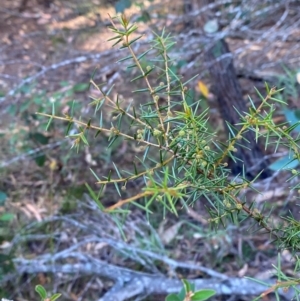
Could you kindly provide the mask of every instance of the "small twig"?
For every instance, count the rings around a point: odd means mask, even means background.
[[[29,157],[35,158],[36,157],[43,151],[47,149],[51,149],[62,144],[66,142],[66,140],[62,140],[54,143],[48,144],[44,146],[39,147],[22,154],[18,155],[18,156],[13,158],[9,160],[4,162],[0,162],[0,168],[6,167],[10,165],[19,161],[27,159]]]
[[[108,50],[103,52],[95,54],[90,54],[83,56],[76,57],[71,59],[65,60],[58,63],[53,64],[47,67],[45,67],[40,71],[29,77],[23,80],[15,87],[10,90],[5,97],[1,97],[0,99],[0,103],[4,101],[7,97],[12,96],[23,86],[27,84],[31,83],[40,77],[46,74],[47,72],[59,69],[59,68],[64,67],[68,65],[85,62],[85,61],[90,60],[95,60],[104,59],[104,61],[106,57],[111,57],[112,53],[111,50]],[[117,51],[113,53],[117,54]]]

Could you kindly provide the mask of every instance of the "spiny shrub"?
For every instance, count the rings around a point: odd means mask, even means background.
[[[120,139],[127,140],[143,151],[136,154],[136,159],[128,169],[123,170],[113,163],[114,171],[102,176],[95,174],[100,191],[94,191],[88,186],[92,197],[103,211],[127,214],[132,205],[142,209],[151,217],[152,208],[159,206],[164,214],[168,211],[176,215],[180,209],[188,208],[203,198],[207,200],[210,217],[209,221],[215,228],[230,222],[237,224],[248,218],[252,219],[256,226],[255,230],[264,229],[282,249],[287,248],[295,252],[300,250],[300,222],[289,216],[283,217],[281,223],[273,224],[271,212],[261,209],[253,202],[249,203],[239,195],[243,189],[251,189],[258,176],[250,182],[243,174],[233,178],[226,162],[228,156],[237,161],[236,144],[248,147],[249,143],[243,136],[246,131],[254,131],[256,139],[264,139],[266,149],[271,146],[275,151],[281,146],[288,148],[292,154],[290,161],[300,160],[299,145],[299,137],[293,137],[292,132],[297,125],[275,124],[273,118],[276,103],[284,103],[275,96],[280,90],[266,86],[266,96],[261,95],[257,90],[260,102],[257,106],[250,98],[251,106],[248,112],[240,112],[240,127],[236,132],[232,132],[226,143],[220,143],[216,134],[208,130],[208,110],[200,111],[200,100],[188,101],[189,93],[188,85],[192,79],[184,81],[173,71],[175,62],[168,54],[176,42],[163,30],[160,35],[156,33],[148,49],[140,53],[136,53],[133,46],[142,37],[136,34],[138,27],[123,16],[111,19],[114,44],[128,52],[119,62],[127,63],[127,69],[137,69],[139,74],[130,81],[140,86],[133,93],[142,95],[144,102],[137,108],[134,102],[126,105],[122,98],[111,96],[113,88],[97,84],[92,78],[90,83],[102,96],[94,99],[90,104],[95,107],[95,115],[85,121],[71,109],[69,113],[62,116],[55,115],[55,102],[51,114],[39,114],[49,118],[48,127],[54,119],[66,122],[68,138],[73,140],[73,147],[79,150],[81,145],[89,146],[87,132],[94,131],[96,137],[103,133],[107,138],[107,148],[111,148]],[[106,208],[100,201],[107,185],[113,185],[120,199],[114,204]],[[276,291],[279,287],[296,286],[300,280],[287,278],[278,270],[281,281],[266,291]],[[124,193],[129,183],[140,179],[143,186],[138,193],[124,198]],[[113,112],[109,127],[104,125],[103,114],[105,105],[109,105]],[[290,180],[298,176],[298,170],[290,170],[291,174]],[[300,184],[289,187],[296,192],[300,193]]]

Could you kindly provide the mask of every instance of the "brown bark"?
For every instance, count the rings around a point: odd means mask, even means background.
[[[28,0],[22,0],[20,5],[19,7],[19,11],[22,12],[28,7]],[[41,0],[37,1],[38,3],[39,4],[45,5],[44,6],[45,8],[49,8],[51,3],[51,0]],[[35,3],[31,4],[34,5],[35,5]]]
[[[241,123],[241,118],[237,111],[243,114],[250,111],[247,106],[247,102],[243,99],[241,87],[237,79],[236,73],[234,68],[232,55],[229,50],[227,43],[222,39],[214,43],[206,53],[206,59],[207,59],[212,82],[214,86],[212,91],[216,96],[221,115],[225,123],[225,127],[228,131],[228,127],[226,121],[238,129],[240,128],[236,124]],[[246,147],[243,147],[236,144],[237,151],[235,154],[236,160],[230,159],[229,162],[229,166],[234,174],[243,173],[243,165],[249,178],[253,178],[262,170],[264,170],[261,177],[265,178],[271,175],[271,171],[267,168],[270,164],[268,160],[263,159],[265,155],[262,150],[261,146],[255,140],[255,135],[253,131],[248,131],[243,135],[249,142],[242,140],[238,141]]]

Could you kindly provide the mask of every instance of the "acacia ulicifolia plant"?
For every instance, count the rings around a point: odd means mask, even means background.
[[[272,145],[276,152],[280,144],[290,149],[294,154],[292,160],[300,160],[299,140],[292,137],[291,133],[296,125],[282,124],[276,125],[273,120],[275,109],[274,103],[283,103],[274,96],[281,90],[266,86],[266,97],[257,92],[261,102],[257,107],[250,98],[251,106],[248,112],[240,112],[241,120],[237,131],[233,132],[225,144],[219,142],[216,133],[208,131],[208,110],[200,111],[200,100],[194,100],[192,104],[187,101],[189,91],[188,85],[194,78],[184,81],[174,72],[172,66],[176,62],[170,58],[168,53],[175,43],[174,39],[163,30],[161,34],[157,34],[143,53],[135,53],[133,46],[142,37],[136,34],[138,27],[123,16],[111,18],[111,30],[114,35],[110,40],[115,41],[114,46],[118,45],[129,53],[118,61],[126,63],[128,69],[136,68],[140,74],[131,80],[140,86],[133,94],[143,94],[146,101],[137,107],[135,103],[124,106],[121,98],[114,99],[110,96],[113,88],[96,84],[92,78],[90,83],[102,96],[94,99],[90,104],[95,107],[95,115],[87,121],[80,119],[73,110],[61,117],[55,114],[55,102],[51,114],[39,114],[49,118],[48,126],[54,118],[68,123],[67,133],[76,124],[77,134],[67,134],[73,141],[73,146],[78,149],[82,145],[89,145],[86,131],[94,130],[96,137],[103,132],[108,136],[107,147],[111,148],[117,139],[125,139],[141,148],[144,152],[136,155],[137,161],[133,162],[130,170],[122,170],[114,164],[114,172],[104,176],[94,174],[100,187],[99,195],[90,189],[91,195],[101,209],[109,212],[120,211],[126,205],[135,205],[151,214],[152,203],[159,204],[164,212],[169,211],[177,215],[178,210],[192,206],[203,197],[207,199],[209,204],[210,222],[216,227],[230,220],[237,223],[246,218],[252,218],[257,226],[268,232],[281,248],[288,248],[294,251],[300,250],[300,235],[294,235],[300,231],[300,223],[291,217],[285,217],[286,224],[274,225],[270,219],[270,213],[266,213],[256,207],[254,202],[249,203],[239,196],[242,189],[251,188],[258,177],[250,181],[242,174],[233,178],[226,162],[227,156],[236,157],[236,143],[246,146],[250,144],[242,136],[247,131],[254,131],[257,139],[264,139],[266,148]],[[99,197],[107,185],[113,185],[120,197],[119,201],[107,208],[100,203]],[[142,178],[143,186],[139,192],[126,198],[122,198],[122,192],[130,182]],[[104,104],[108,104],[114,111],[110,127],[105,127],[103,120]],[[300,183],[290,188],[300,192]],[[298,176],[298,172],[293,169],[291,179]],[[125,119],[130,121],[128,126],[124,126]],[[145,65],[144,61],[151,62]]]

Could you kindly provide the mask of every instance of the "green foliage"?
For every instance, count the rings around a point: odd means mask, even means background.
[[[8,274],[9,273],[14,271],[14,265],[13,261],[14,255],[12,254],[0,254],[0,280],[1,280],[3,276]],[[4,287],[2,291],[2,289],[0,289],[0,295],[2,295],[3,290],[4,292]]]
[[[11,155],[17,157],[21,154],[27,153],[35,162],[40,167],[44,167],[47,158],[45,150],[47,145],[51,142],[52,135],[55,131],[55,127],[48,128],[50,133],[45,133],[45,128],[46,124],[44,119],[39,118],[36,114],[36,112],[47,112],[52,108],[54,103],[56,110],[62,111],[69,106],[73,106],[73,110],[77,108],[74,99],[78,93],[84,92],[89,88],[89,84],[83,83],[78,83],[73,85],[68,82],[62,81],[60,84],[60,88],[56,92],[49,94],[44,90],[37,90],[35,84],[28,85],[28,84],[23,85],[17,92],[23,94],[25,100],[21,105],[11,104],[7,109],[8,114],[12,117],[19,116],[18,124],[11,123],[11,128],[15,130],[8,131],[7,136],[3,138],[9,140],[7,152]],[[48,103],[45,99],[49,99]]]
[[[273,285],[270,285],[260,280],[249,278],[250,279],[254,281],[267,287],[269,287],[262,294],[256,297],[253,301],[256,301],[266,297],[269,293],[274,293],[276,297],[276,300],[281,300],[278,290],[282,289],[285,293],[288,289],[292,288],[295,292],[295,300],[299,300],[299,295],[300,291],[299,288],[300,280],[290,277],[286,276],[281,270],[281,261],[280,254],[278,254],[278,262],[277,266],[273,266],[273,267],[276,271],[277,282]],[[299,264],[300,262],[298,257],[297,259],[297,263],[294,271],[296,274],[299,270]]]
[[[300,163],[297,157],[293,151],[291,151],[289,155],[284,156],[270,165],[270,169],[275,170],[273,171],[278,171],[282,169],[293,169],[300,165],[298,164]],[[291,135],[292,134],[299,135],[300,131],[300,111],[298,110],[292,110],[285,108],[283,111],[286,118],[290,126]]]
[[[277,76],[277,82],[279,86],[285,87],[277,97],[282,100],[291,98],[295,100],[299,98],[298,86],[299,84],[297,78],[299,76],[299,72],[291,70],[284,66],[283,67],[284,72],[285,70],[285,74],[281,76]],[[295,135],[299,135],[300,131],[300,111],[297,109],[290,109],[284,104],[283,111],[285,117],[291,127],[291,132]],[[270,167],[272,170],[277,171],[283,169],[291,169],[296,168],[299,164],[299,160],[295,160],[295,156],[292,150],[289,154],[281,158],[273,163]]]
[[[146,0],[148,1],[142,0],[119,0],[115,3],[115,7],[116,13],[124,13],[126,9],[127,9],[134,5],[140,9],[140,15],[137,19],[136,21],[139,22],[143,22],[145,23],[151,20],[151,16],[150,15],[149,10],[151,10],[151,7],[147,7],[146,5],[147,3],[151,3],[155,0]]]
[[[129,69],[134,68],[140,72],[131,80],[140,86],[134,93],[143,95],[144,102],[138,107],[133,103],[127,103],[119,96],[114,99],[110,96],[113,87],[106,87],[91,80],[91,84],[101,95],[89,104],[95,108],[95,114],[85,121],[72,110],[70,114],[63,116],[56,115],[56,103],[52,103],[52,113],[38,113],[48,119],[48,128],[56,118],[68,123],[68,129],[76,123],[77,132],[68,135],[73,141],[73,147],[77,150],[90,144],[87,132],[95,131],[95,138],[100,134],[105,134],[107,138],[107,149],[112,148],[121,139],[127,140],[142,151],[132,163],[131,169],[124,170],[116,164],[112,164],[112,168],[107,176],[99,176],[93,172],[99,186],[99,192],[93,192],[88,185],[91,196],[102,210],[126,215],[133,205],[145,210],[150,220],[153,207],[160,206],[164,216],[169,212],[177,215],[180,210],[185,209],[206,198],[212,227],[217,228],[231,222],[237,224],[246,219],[252,219],[257,230],[262,229],[270,234],[273,239],[280,247],[290,249],[294,253],[300,250],[299,223],[291,217],[285,217],[282,222],[275,225],[272,221],[272,214],[239,196],[241,191],[252,187],[259,175],[251,182],[242,174],[231,180],[226,160],[228,156],[236,160],[236,144],[248,147],[244,135],[246,131],[253,131],[257,138],[264,139],[266,148],[271,147],[276,152],[280,146],[287,148],[293,155],[292,160],[298,163],[300,159],[299,144],[299,137],[295,138],[291,135],[298,125],[286,123],[278,125],[273,120],[276,104],[285,104],[283,99],[276,97],[283,89],[270,88],[266,83],[266,96],[257,91],[261,103],[256,106],[252,100],[249,112],[241,113],[240,129],[232,132],[226,143],[220,143],[215,132],[210,131],[208,125],[208,109],[201,111],[201,100],[187,101],[189,93],[188,85],[192,79],[183,81],[174,71],[173,65],[177,63],[169,57],[168,51],[176,42],[163,30],[161,34],[156,34],[148,50],[142,53],[135,53],[132,45],[142,37],[136,35],[137,25],[131,24],[125,16],[111,19],[111,30],[114,35],[111,40],[122,49],[126,49],[127,53],[119,62],[126,63]],[[100,201],[107,185],[113,185],[121,200],[107,208]],[[126,195],[127,184],[140,178],[144,185],[138,193],[130,196]],[[115,110],[109,128],[104,125],[103,119],[105,108],[105,103]],[[204,300],[212,295],[212,291],[205,290],[191,293],[190,300]],[[169,296],[167,300],[181,300],[194,289],[184,281],[185,288],[182,294]],[[290,181],[298,176],[298,171],[292,168]],[[300,184],[296,184],[291,189],[300,192]],[[124,128],[124,119],[130,120],[128,128]],[[149,64],[140,63],[142,59]]]
[[[51,295],[53,296],[48,297],[48,295],[45,289],[42,285],[37,285],[35,288],[35,290],[39,295],[41,297],[41,301],[54,301],[58,299],[58,298],[62,295],[58,293]]]
[[[181,291],[177,294],[171,294],[167,296],[165,300],[168,301],[203,301],[208,299],[214,295],[215,295],[215,291],[213,290],[206,289],[195,291],[195,285],[191,283],[186,280],[182,280],[184,286],[183,287]]]
[[[3,206],[4,205],[7,198],[7,194],[5,192],[1,191],[0,192],[0,206]]]
[[[9,213],[1,213],[2,209],[0,212],[0,245],[9,235],[9,225],[12,220],[13,220],[14,216],[13,214]],[[4,207],[7,197],[6,193],[0,191],[0,207]]]
[[[297,80],[297,75],[299,71],[293,70],[288,69],[287,67],[283,65],[282,67],[285,73],[285,74],[277,76],[276,78],[278,86],[285,87],[278,96],[278,98],[282,99],[282,100],[290,98],[297,99],[299,96],[298,87],[299,83]]]
[[[0,245],[5,242],[7,242],[11,241],[13,234],[11,228],[11,223],[13,220],[15,216],[14,214],[7,212],[3,212],[5,213],[0,213]],[[0,281],[3,276],[4,275],[10,272],[14,269],[13,258],[13,252],[9,253],[4,252],[0,254]],[[0,191],[0,212],[2,212],[1,207],[3,208],[5,204],[7,197],[6,193],[2,191]]]
[[[121,0],[117,1],[115,5],[115,9],[117,13],[122,13],[126,10],[124,9],[131,7],[132,3],[132,1],[130,0]]]
[[[203,301],[208,299],[214,295],[216,291],[210,290],[201,290],[195,291],[195,286],[186,280],[182,280],[183,284],[183,287],[181,291],[177,294],[171,294],[167,296],[165,300],[168,301]],[[58,293],[51,295],[53,296],[48,297],[47,291],[45,289],[42,285],[36,285],[35,290],[39,295],[41,297],[41,301],[54,301],[58,299],[58,298],[62,295]]]

